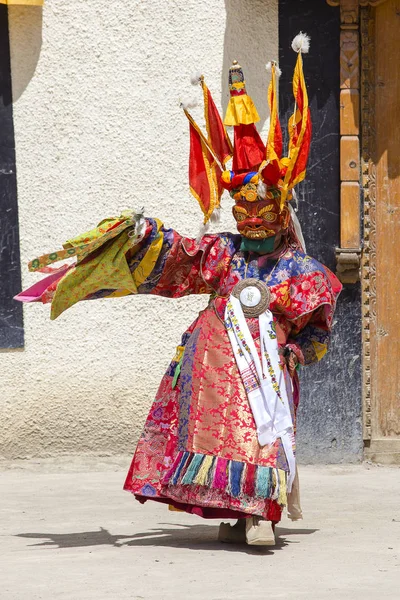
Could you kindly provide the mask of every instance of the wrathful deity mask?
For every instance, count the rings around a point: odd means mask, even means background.
[[[279,200],[271,199],[261,199],[257,196],[255,201],[249,201],[243,196],[237,200],[233,209],[233,214],[237,224],[237,228],[240,234],[248,239],[261,240],[276,236],[281,231],[287,229],[289,222],[290,214],[286,204],[281,210]]]

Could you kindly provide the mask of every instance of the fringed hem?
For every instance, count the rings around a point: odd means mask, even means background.
[[[281,520],[282,512],[282,507],[279,506],[276,501],[267,500],[265,509],[261,514],[243,508],[243,510],[230,508],[222,508],[208,505],[204,506],[200,504],[195,505],[181,502],[173,498],[155,497],[148,497],[138,494],[134,494],[136,499],[142,504],[148,501],[155,501],[160,503],[167,504],[175,510],[181,512],[185,512],[189,514],[193,514],[206,519],[237,519],[250,518],[256,514],[272,522],[277,523]]]
[[[233,498],[240,498],[246,496],[255,498],[275,500],[282,507],[287,505],[287,492],[286,483],[287,473],[280,469],[249,464],[213,456],[185,451],[180,451],[171,467],[162,480],[162,485],[170,487],[177,486],[199,486],[217,490],[227,494]]]

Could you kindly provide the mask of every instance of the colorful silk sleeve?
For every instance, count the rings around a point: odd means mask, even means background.
[[[147,277],[143,276],[137,289],[138,294],[149,294],[175,298],[191,294],[209,294],[212,290],[203,276],[202,269],[202,260],[204,252],[208,249],[202,244],[198,244],[196,250],[193,254],[188,254],[185,249],[187,243],[193,241],[182,236],[172,229],[162,229],[163,239],[162,247],[151,273]],[[142,245],[138,252],[128,258],[129,269],[134,273],[139,269],[140,262],[144,260],[147,255],[152,242],[150,241]]]
[[[216,252],[221,245],[219,236],[206,236],[199,242],[181,236],[172,229],[166,229],[158,219],[144,219],[142,215],[127,212],[120,217],[108,219],[101,222],[98,227],[65,243],[62,250],[38,258],[29,263],[30,270],[49,274],[44,279],[16,297],[19,301],[51,303],[51,319],[55,319],[66,310],[79,301],[100,298],[118,297],[135,294],[155,294],[171,297],[178,297],[190,294],[209,293],[213,291],[211,279],[203,271],[203,258]],[[75,263],[54,268],[52,263],[69,258],[76,259]],[[222,253],[227,249],[223,246]]]
[[[317,362],[327,353],[331,332],[331,328],[328,323],[327,314],[331,312],[331,307],[328,305],[322,305],[312,313],[300,317],[293,322],[292,330],[287,342],[287,347],[291,349],[296,355],[301,365],[308,365]]]

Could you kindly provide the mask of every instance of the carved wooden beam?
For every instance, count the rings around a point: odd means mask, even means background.
[[[361,235],[360,224],[360,181],[361,177],[360,156],[360,79],[359,28],[360,6],[359,0],[328,0],[329,5],[340,6],[341,20],[340,51],[340,175],[341,182],[340,195],[340,247],[336,249],[337,269],[337,274],[342,283],[354,283],[360,280]]]
[[[375,153],[375,33],[375,22],[371,15],[371,8],[361,10],[360,32],[361,36],[361,103],[362,125],[362,182],[364,193],[363,209],[364,215],[363,238],[363,249],[361,265],[362,311],[363,369],[363,440],[370,440],[372,436],[372,408],[374,393],[374,382],[371,373],[371,362],[376,354],[377,337],[376,330],[376,166],[373,160]]]

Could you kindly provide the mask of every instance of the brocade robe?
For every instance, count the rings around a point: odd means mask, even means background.
[[[206,517],[238,517],[257,515],[279,522],[282,508],[287,503],[286,480],[288,465],[280,438],[270,446],[261,447],[258,442],[255,423],[224,323],[225,306],[234,286],[242,279],[252,277],[264,281],[271,290],[271,306],[279,347],[293,349],[301,365],[308,365],[321,359],[327,351],[336,299],[341,287],[337,279],[326,267],[297,249],[286,246],[273,255],[256,255],[241,251],[241,236],[228,233],[206,235],[199,241],[181,236],[172,229],[167,229],[157,220],[147,219],[144,237],[139,243],[127,235],[133,223],[124,217],[103,221],[99,227],[67,243],[63,255],[54,253],[33,261],[35,269],[45,271],[68,252],[78,254],[78,265],[61,268],[19,296],[19,300],[52,302],[53,318],[79,300],[122,296],[130,294],[150,294],[176,298],[192,294],[206,295],[205,308],[184,333],[162,380],[144,427],[124,487],[142,502],[151,499]],[[294,425],[298,400],[298,381],[296,373],[292,378],[290,405]],[[248,326],[258,349],[259,343],[258,319],[248,319]],[[287,368],[283,359],[281,367],[288,379]]]

